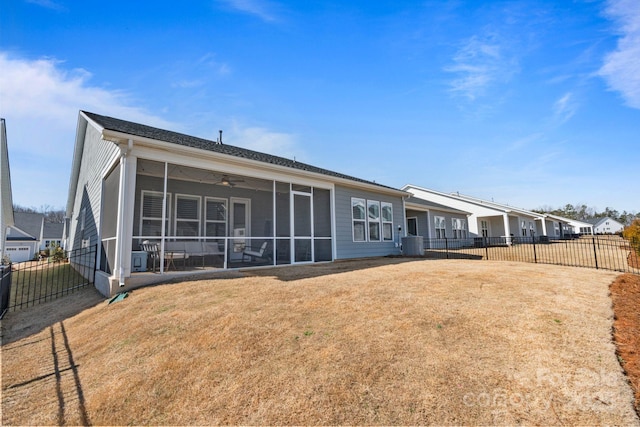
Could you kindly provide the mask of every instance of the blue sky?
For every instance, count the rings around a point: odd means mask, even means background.
[[[586,1],[296,1],[220,0],[174,2],[7,0],[0,6],[0,116],[6,118],[14,203],[26,206],[65,206],[78,111],[85,110],[213,139],[224,129],[224,142],[278,155],[396,187],[409,183],[445,192],[457,192],[529,209],[582,203],[599,210],[640,211],[640,2],[636,0]]]

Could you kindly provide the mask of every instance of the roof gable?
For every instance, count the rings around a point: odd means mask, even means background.
[[[18,212],[14,213],[15,224],[15,228],[16,228],[35,239],[39,239],[42,230],[44,215],[38,213]]]

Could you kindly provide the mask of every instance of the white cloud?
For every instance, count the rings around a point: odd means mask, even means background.
[[[465,41],[453,57],[454,64],[445,68],[445,71],[458,75],[450,83],[452,93],[466,98],[472,102],[485,94],[490,86],[507,81],[513,73],[517,71],[517,60],[507,55],[505,47],[495,35],[474,36]]]
[[[278,19],[274,11],[275,5],[265,0],[219,0],[219,2],[224,4],[231,8],[239,11],[245,13],[256,16],[266,22],[276,22]]]
[[[569,92],[564,95],[555,102],[553,106],[554,118],[556,123],[562,124],[568,121],[575,113],[579,105],[573,100],[573,95]]]
[[[66,9],[61,5],[51,0],[26,0],[28,4],[29,3],[37,5],[46,8],[58,11],[62,11]]]
[[[223,142],[233,145],[290,159],[295,159],[299,161],[304,161],[305,153],[298,148],[297,140],[295,136],[287,133],[277,132],[261,127],[246,127],[239,125],[235,120],[231,130],[223,134]]]
[[[603,65],[599,71],[599,75],[603,77],[611,90],[619,92],[629,107],[640,109],[640,2],[636,0],[610,0],[604,13],[617,25],[620,36],[616,49],[605,56]]]
[[[91,74],[83,69],[68,70],[64,68],[64,62],[53,59],[41,59],[33,60],[11,57],[4,52],[0,52],[0,114],[6,120],[14,202],[25,206],[38,206],[46,204],[60,207],[65,205],[67,188],[79,109],[165,128],[176,128],[173,124],[151,114],[139,107],[133,106],[133,101],[125,92],[104,89],[90,84]]]

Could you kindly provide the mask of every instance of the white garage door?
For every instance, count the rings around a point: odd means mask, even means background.
[[[9,256],[12,263],[22,262],[31,260],[33,256],[31,252],[31,247],[5,247],[5,253]]]

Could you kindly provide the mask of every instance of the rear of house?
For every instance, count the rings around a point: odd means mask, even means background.
[[[68,224],[67,250],[98,245],[96,286],[104,295],[111,295],[119,289],[144,284],[152,271],[154,276],[181,271],[194,272],[255,266],[324,262],[340,259],[400,254],[399,242],[405,221],[402,199],[408,194],[403,191],[299,162],[199,138],[86,112],[80,112],[67,208]]]

